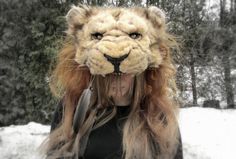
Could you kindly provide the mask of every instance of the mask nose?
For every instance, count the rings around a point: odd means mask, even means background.
[[[120,63],[130,55],[128,54],[126,54],[120,57],[116,58],[110,56],[106,54],[104,54],[104,57],[110,62],[114,65],[114,73],[121,73],[121,71],[119,69]]]

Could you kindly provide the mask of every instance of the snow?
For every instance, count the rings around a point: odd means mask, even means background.
[[[208,108],[193,107],[191,108],[182,108],[180,112],[179,118],[180,128],[182,135],[184,155],[184,159],[236,159],[236,153],[235,149],[236,145],[236,110],[223,110]],[[29,124],[20,126],[14,126],[4,127],[0,128],[0,159],[40,159],[37,149],[40,144],[43,140],[48,134],[50,127],[36,123],[30,122]]]
[[[236,110],[222,110],[210,108],[202,108],[196,107],[194,108],[186,108],[181,110],[179,118],[180,126],[181,131],[182,135],[184,154],[185,159],[236,159],[236,153],[235,149],[236,145],[236,136],[235,138],[236,130]]]
[[[37,123],[31,122],[26,125],[14,126],[14,125],[7,127],[1,127],[0,130],[0,159],[40,159],[41,157],[38,153],[38,147],[43,140],[47,136],[50,129],[50,127],[39,124]]]

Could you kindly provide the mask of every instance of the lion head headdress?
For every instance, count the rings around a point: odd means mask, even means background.
[[[107,86],[109,83],[109,75],[114,74],[121,76],[124,74],[131,74],[135,76],[134,90],[130,113],[123,129],[123,147],[125,159],[152,159],[160,157],[163,158],[169,158],[175,149],[177,132],[177,106],[175,98],[175,69],[172,63],[170,52],[172,47],[176,45],[174,38],[166,32],[165,16],[164,12],[156,7],[141,8],[137,7],[131,8],[105,8],[84,6],[72,6],[66,17],[68,25],[68,37],[59,55],[58,63],[52,76],[51,86],[55,92],[63,96],[64,107],[62,125],[54,131],[49,137],[49,143],[48,150],[56,147],[54,146],[63,143],[58,149],[57,153],[63,154],[64,152],[80,151],[72,147],[78,136],[74,134],[72,127],[73,118],[77,103],[84,89],[92,82],[93,94],[91,100],[90,108],[86,115],[86,119],[79,132],[79,138],[85,134],[90,124],[93,124],[92,120],[96,115],[98,109],[106,110],[111,104],[106,94]],[[158,143],[158,149],[161,151],[156,151],[156,147],[154,143]]]

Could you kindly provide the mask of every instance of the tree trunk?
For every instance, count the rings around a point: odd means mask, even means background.
[[[220,0],[220,26],[223,28],[225,24],[226,15],[225,14],[225,9],[226,1],[224,0]]]
[[[196,106],[197,104],[197,96],[196,81],[195,66],[194,66],[195,64],[193,55],[193,51],[191,51],[190,60],[190,70],[192,85],[192,90],[193,104],[194,105]]]
[[[236,13],[236,0],[234,2],[234,10]]]
[[[233,85],[232,87],[231,80],[231,70],[229,56],[229,52],[227,49],[226,51],[223,55],[223,60],[222,64],[223,62],[224,72],[224,80],[225,86],[226,96],[227,104],[227,108],[233,108],[235,107],[234,102]]]
[[[234,9],[234,1],[232,0],[230,0],[230,5],[231,3],[230,8],[230,12],[232,13]]]
[[[226,46],[222,47],[222,52],[223,54],[222,61],[224,72],[224,82],[226,94],[227,106],[227,108],[233,108],[235,107],[234,102],[233,85],[232,87],[231,80],[231,75],[230,58],[230,51],[227,40],[224,42]],[[220,24],[221,28],[223,28],[227,25],[225,20],[226,18],[226,13],[225,9],[226,1],[224,0],[220,0]],[[231,5],[233,5],[233,1],[231,1]],[[232,9],[232,6],[231,7]],[[232,15],[232,12],[231,13]]]

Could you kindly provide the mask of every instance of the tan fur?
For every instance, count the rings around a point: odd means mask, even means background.
[[[85,65],[89,67],[91,74],[96,74],[105,75],[114,72],[114,67],[104,56],[104,54],[117,58],[129,53],[129,57],[120,63],[120,71],[123,73],[139,74],[149,67],[158,67],[163,61],[162,51],[159,47],[166,37],[164,24],[165,20],[164,13],[159,9],[155,7],[151,7],[148,9],[132,8],[134,9],[116,8],[90,8],[85,6],[79,7],[74,6],[68,13],[66,17],[69,26],[68,33],[76,39],[76,54],[75,61],[82,66]],[[100,40],[93,40],[90,35],[94,33],[102,33],[104,37]],[[132,39],[128,35],[135,32],[140,33],[141,37],[138,39]]]

